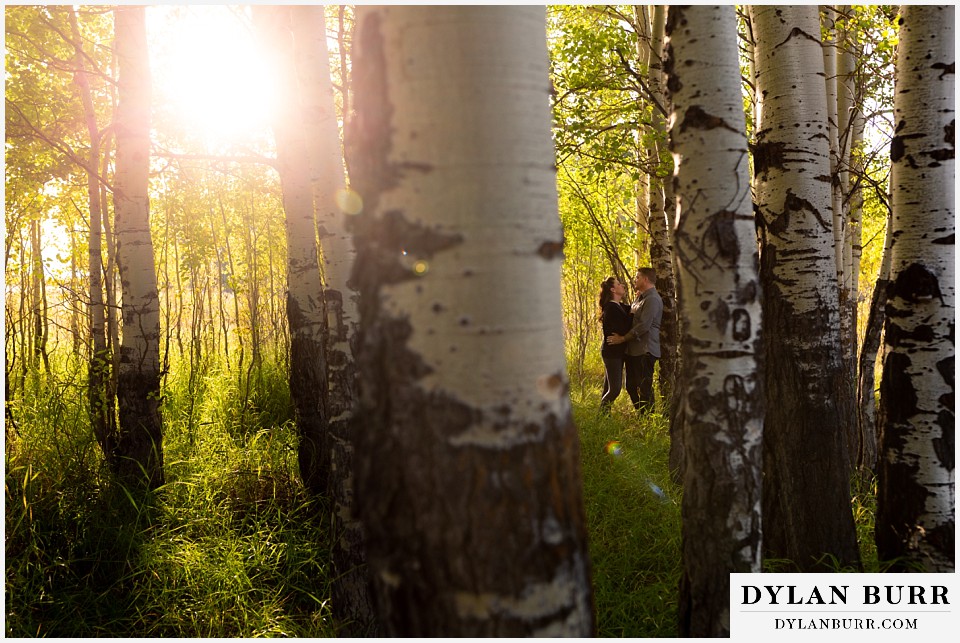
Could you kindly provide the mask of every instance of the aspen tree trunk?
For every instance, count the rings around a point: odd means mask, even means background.
[[[88,378],[88,392],[90,407],[91,423],[95,437],[108,463],[115,467],[115,453],[117,440],[112,390],[108,385],[111,378],[111,354],[108,349],[104,300],[102,248],[103,244],[102,223],[104,210],[99,181],[95,170],[99,167],[101,154],[100,135],[90,89],[85,57],[79,47],[82,42],[75,11],[72,7],[68,12],[71,26],[71,32],[77,47],[75,62],[78,71],[75,77],[84,111],[84,119],[90,141],[87,174],[87,189],[90,228],[88,246],[89,315],[90,319],[92,350]]]
[[[830,570],[830,555],[842,566],[859,566],[859,556],[850,503],[849,474],[843,436],[845,428],[836,394],[845,384],[842,364],[837,276],[832,233],[829,140],[817,6],[751,6],[751,14],[756,40],[758,100],[762,104],[754,151],[755,182],[763,298],[766,416],[764,428],[764,542],[766,555],[791,560],[799,571]]]
[[[858,100],[856,88],[856,70],[854,29],[851,25],[851,5],[839,5],[836,14],[840,21],[837,57],[837,115],[839,155],[838,177],[842,194],[846,198],[850,190],[850,174],[854,131],[853,122],[858,106]],[[849,203],[845,203],[844,222],[849,211]]]
[[[44,370],[49,372],[49,358],[47,351],[48,323],[47,324],[48,307],[42,251],[41,234],[41,222],[37,219],[33,219],[30,224],[31,246],[31,267],[33,295],[31,309],[31,320],[33,327],[33,339],[32,350],[34,367],[39,370],[41,363]]]
[[[856,341],[856,330],[858,326],[858,305],[862,248],[862,224],[863,192],[861,179],[865,173],[863,162],[863,153],[865,120],[862,110],[858,107],[853,120],[853,134],[851,142],[851,151],[850,166],[853,177],[846,194],[845,218],[847,222],[845,229],[845,255],[847,262],[844,273],[848,276],[850,296],[847,301],[850,308],[848,315],[851,317],[852,339]]]
[[[355,42],[354,77],[356,117],[350,139],[353,185],[363,200],[363,212],[354,219],[358,254],[353,275],[361,291],[360,403],[356,416],[357,499],[378,606],[387,636],[591,636],[594,630],[576,428],[572,421],[563,351],[560,298],[561,246],[549,111],[544,7],[447,6],[360,8]]]
[[[682,322],[681,366],[687,386],[677,392],[683,403],[682,424],[686,458],[683,501],[683,572],[680,590],[680,635],[686,637],[729,637],[729,573],[761,571],[761,475],[763,400],[758,362],[761,355],[761,310],[755,225],[751,198],[746,129],[741,91],[735,8],[728,6],[670,7],[667,27],[668,41],[667,68],[673,106],[670,135],[676,167],[675,182],[680,205],[674,235],[678,282],[678,305]]]
[[[682,358],[680,345],[679,310],[676,295],[676,276],[679,271],[676,254],[672,247],[670,254],[673,296],[675,309],[673,317],[676,324],[673,333],[676,350],[676,361],[673,374],[673,389],[675,393],[671,395],[667,409],[670,423],[670,446],[668,458],[668,467],[672,478],[677,484],[682,484],[685,465],[685,453],[683,441],[683,408],[682,395],[675,392],[685,390],[686,384],[683,380]],[[675,159],[671,154],[670,169],[667,180],[663,181],[665,212],[668,230],[673,244],[673,235],[679,210],[675,178]],[[661,69],[661,89],[662,104],[668,114],[673,113],[673,103],[667,75]],[[668,145],[671,144],[668,134],[666,138]],[[668,304],[664,301],[665,311]]]
[[[110,404],[109,412],[114,415],[121,355],[120,318],[122,312],[118,300],[118,286],[122,291],[118,267],[117,236],[114,231],[108,205],[110,200],[105,185],[101,185],[102,221],[107,253],[106,263],[103,267],[106,308],[106,339],[111,358],[110,377],[107,389],[107,398]],[[110,165],[110,152],[108,143],[101,146],[101,175],[106,176]]]
[[[254,6],[254,16],[266,39],[275,49],[283,108],[274,125],[286,223],[288,254],[288,280],[287,313],[291,340],[290,357],[290,387],[296,410],[299,436],[299,460],[301,477],[311,493],[321,496],[327,493],[330,471],[330,449],[327,424],[326,391],[327,386],[323,292],[320,275],[309,158],[304,134],[307,123],[302,109],[295,64],[291,6]]]
[[[863,447],[856,419],[857,409],[857,397],[854,389],[857,379],[857,318],[859,254],[854,258],[854,245],[859,247],[860,221],[853,221],[851,171],[855,157],[853,151],[856,135],[856,126],[860,112],[859,97],[856,88],[856,63],[853,51],[855,46],[854,31],[851,20],[851,6],[841,4],[833,14],[841,19],[841,27],[837,42],[837,117],[839,140],[837,173],[834,177],[835,202],[838,193],[842,207],[835,219],[840,221],[842,227],[834,232],[838,242],[837,256],[842,262],[838,269],[840,293],[840,322],[843,365],[846,373],[840,395],[848,445],[848,456],[851,467],[856,467]]]
[[[823,44],[823,61],[824,65],[827,114],[827,120],[829,128],[831,196],[832,196],[831,207],[836,265],[838,283],[842,285],[844,278],[844,271],[843,233],[844,229],[843,206],[843,190],[838,176],[840,150],[839,146],[837,76],[837,41],[833,7],[829,6],[820,6],[822,28],[828,35]]]
[[[664,304],[660,330],[662,354],[659,364],[659,389],[666,408],[670,409],[670,401],[675,384],[678,355],[678,327],[671,241],[666,217],[663,169],[661,161],[661,151],[667,148],[667,140],[665,118],[655,104],[652,108],[651,128],[655,137],[648,150],[648,163],[652,173],[649,178],[649,199],[650,261],[657,274],[657,291],[661,296]],[[661,79],[666,7],[662,5],[654,5],[651,27],[648,83],[654,99],[661,107],[665,102]],[[672,177],[672,171],[665,174]]]
[[[362,525],[356,515],[353,493],[354,473],[354,438],[351,427],[357,393],[356,368],[353,350],[358,319],[357,294],[349,279],[356,255],[340,203],[351,212],[351,194],[345,191],[344,166],[335,106],[323,6],[305,6],[293,8],[294,41],[305,117],[305,137],[310,164],[315,214],[323,254],[324,292],[327,326],[327,375],[328,425],[331,463],[327,494],[333,504],[332,518],[334,527],[333,554],[332,612],[342,625],[341,635],[353,636],[376,635],[378,630],[365,557]]]
[[[878,429],[876,413],[876,399],[875,373],[878,354],[880,349],[890,275],[892,234],[891,219],[888,215],[882,260],[875,283],[863,339],[858,358],[858,429],[860,434],[861,452],[858,458],[858,466],[869,471],[877,471],[878,443]]]
[[[79,293],[83,291],[78,272],[78,249],[75,228],[71,227],[69,231],[70,245],[70,287],[73,293],[70,299],[70,323],[71,341],[74,357],[81,360],[86,356],[82,349],[83,345],[81,330],[80,312],[81,308]]]
[[[155,488],[163,483],[162,426],[160,413],[159,300],[153,248],[149,225],[148,176],[150,153],[150,73],[148,63],[144,7],[124,6],[114,8],[119,81],[119,100],[116,117],[117,152],[114,191],[118,260],[123,292],[123,326],[118,379],[118,405],[120,419],[118,473],[125,483]]]
[[[345,122],[348,115],[352,113],[352,106],[350,99],[349,82],[348,47],[347,43],[348,33],[352,34],[353,28],[353,21],[348,28],[346,17],[347,6],[339,5],[337,13],[337,37],[339,64],[339,75],[342,84],[341,99],[341,107]]]
[[[865,169],[862,164],[862,152],[864,121],[862,112],[858,109],[853,122],[854,133],[852,143],[851,167],[854,178],[846,194],[845,211],[846,226],[844,243],[846,260],[845,273],[849,279],[848,296],[844,312],[849,320],[849,337],[845,345],[848,360],[847,368],[850,380],[858,387],[861,376],[857,368],[861,363],[858,351],[859,306],[860,296],[859,292],[862,249],[862,212],[863,200],[861,182]],[[865,467],[874,471],[877,455],[876,428],[874,423],[867,432],[859,419],[861,396],[858,388],[853,400],[853,413],[857,414],[857,422],[853,424],[851,444],[854,448],[850,454],[852,466],[861,469]],[[852,345],[852,350],[846,347]]]
[[[649,207],[650,201],[650,176],[644,167],[648,161],[648,151],[644,142],[643,132],[642,128],[638,128],[635,136],[636,140],[638,161],[641,167],[636,187],[636,223],[638,230],[643,230],[647,233],[638,238],[643,240],[634,250],[634,256],[636,268],[646,264],[647,247],[651,244],[651,231],[649,227],[650,215]],[[637,59],[641,74],[649,68],[651,48],[651,27],[648,12],[648,7],[644,5],[634,5],[634,15],[638,30],[637,53]],[[644,101],[641,97],[640,102],[642,107]],[[627,281],[632,283],[628,277]]]
[[[895,136],[891,144],[892,256],[889,295],[886,308],[880,412],[882,442],[879,464],[876,536],[879,560],[894,561],[894,569],[952,573],[955,568],[955,418],[955,250],[955,144],[954,7],[950,6],[905,6],[901,8],[894,97]]]

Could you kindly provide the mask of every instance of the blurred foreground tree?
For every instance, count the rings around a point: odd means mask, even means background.
[[[353,186],[363,200],[363,212],[354,219],[358,256],[353,275],[361,291],[360,405],[356,414],[358,510],[366,532],[368,559],[386,635],[398,636],[457,636],[592,635],[594,626],[579,465],[578,435],[572,419],[562,344],[559,274],[562,253],[548,112],[544,8],[530,7],[363,7],[359,8],[354,61],[355,119],[348,141]]]

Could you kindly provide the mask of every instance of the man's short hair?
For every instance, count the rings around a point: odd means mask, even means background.
[[[657,278],[656,271],[651,267],[640,267],[637,272],[638,275],[643,275],[652,285],[656,285]]]

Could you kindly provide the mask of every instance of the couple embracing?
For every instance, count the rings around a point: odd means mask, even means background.
[[[637,295],[636,300],[630,305],[621,302],[627,289],[616,277],[610,277],[603,282],[599,299],[603,338],[601,353],[605,369],[605,379],[600,409],[608,410],[624,386],[623,374],[626,369],[625,387],[636,410],[652,409],[654,403],[653,384],[654,367],[661,354],[659,331],[664,303],[656,289],[656,274],[653,268],[644,267],[639,269],[633,281],[634,288]]]

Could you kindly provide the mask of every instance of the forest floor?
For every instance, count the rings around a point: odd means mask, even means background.
[[[282,369],[267,366],[251,382],[229,371],[209,367],[202,378],[168,377],[164,403],[166,484],[150,500],[137,499],[109,481],[85,419],[83,377],[62,375],[70,369],[31,377],[24,383],[27,393],[12,400],[13,422],[7,422],[5,457],[5,575],[7,636],[238,637],[273,636],[323,637],[335,635],[329,604],[329,550],[325,508],[307,497],[297,477],[296,438]],[[573,392],[574,413],[581,435],[581,457],[599,635],[609,637],[676,637],[677,591],[681,570],[681,492],[668,475],[668,422],[660,412],[638,418],[625,398],[618,400],[610,415],[598,412],[599,375],[596,386],[586,385]],[[871,557],[872,529],[871,495],[856,495],[854,505],[866,561]]]

